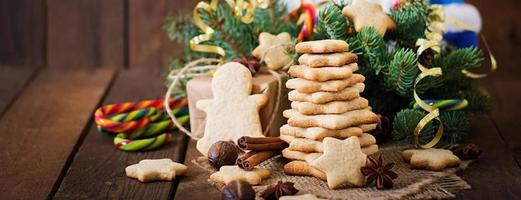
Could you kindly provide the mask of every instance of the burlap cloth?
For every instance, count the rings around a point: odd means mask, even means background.
[[[266,179],[258,186],[253,186],[258,195],[270,184],[275,183],[280,180],[294,182],[300,194],[312,193],[318,197],[330,199],[348,199],[352,200],[383,199],[446,199],[455,197],[454,193],[458,190],[472,188],[469,184],[456,175],[457,171],[464,170],[471,162],[465,161],[457,168],[448,169],[438,172],[423,170],[411,170],[409,165],[402,160],[401,151],[406,148],[402,145],[393,144],[382,147],[378,153],[371,156],[376,156],[382,154],[386,162],[395,162],[396,164],[393,170],[400,176],[394,182],[394,188],[386,190],[378,190],[374,187],[369,187],[359,188],[347,186],[340,189],[330,190],[325,182],[313,177],[286,175],[283,171],[283,166],[287,161],[279,155],[260,164],[258,167],[269,169],[271,170],[270,178]],[[215,171],[209,164],[205,156],[191,161],[196,165],[208,171],[209,175]],[[208,182],[220,190],[224,185],[210,181]],[[262,199],[258,196],[257,199]]]

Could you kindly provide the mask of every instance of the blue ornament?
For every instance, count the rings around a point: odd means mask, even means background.
[[[429,2],[432,4],[439,4],[443,5],[445,14],[448,21],[456,21],[470,27],[474,30],[467,30],[463,27],[459,27],[453,23],[445,22],[445,26],[446,30],[444,36],[444,40],[448,43],[458,48],[475,47],[479,45],[479,38],[478,36],[482,25],[480,13],[473,5],[465,3],[461,0],[430,0]]]
[[[460,4],[463,3],[463,0],[430,0],[429,3],[432,4],[441,4],[445,5],[447,4],[456,3]]]

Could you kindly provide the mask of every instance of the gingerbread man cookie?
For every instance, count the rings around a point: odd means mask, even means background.
[[[204,136],[198,140],[196,148],[206,157],[209,149],[212,144],[219,141],[237,141],[240,137],[245,136],[263,137],[259,114],[260,108],[267,103],[267,95],[263,94],[250,95],[252,90],[252,77],[250,72],[246,67],[239,63],[235,62],[229,62],[218,68],[212,81],[212,85],[213,99],[206,99],[198,101],[196,105],[198,109],[205,111],[206,115],[206,123]]]
[[[355,30],[359,33],[363,27],[372,27],[382,36],[384,36],[387,30],[391,30],[396,29],[396,25],[394,21],[385,13],[380,5],[375,3],[369,2],[365,0],[353,0],[352,4],[349,5],[343,8],[343,14],[347,17],[354,22]]]

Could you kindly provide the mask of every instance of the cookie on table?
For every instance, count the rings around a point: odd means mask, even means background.
[[[300,56],[298,60],[300,64],[309,66],[310,67],[328,67],[326,66],[337,67],[342,66],[348,64],[357,62],[357,55],[353,53],[348,52],[345,52],[341,53],[319,54],[309,54],[307,53]]]
[[[305,195],[289,196],[283,196],[278,199],[280,200],[327,200],[325,199],[319,198],[312,194],[303,194]]]
[[[330,39],[326,40],[321,40],[311,41],[301,42],[297,44],[296,43],[295,49],[297,53],[327,53],[344,52],[349,51],[349,44],[342,40],[337,40]]]
[[[333,101],[338,101],[351,100],[360,97],[360,93],[364,92],[365,87],[365,83],[358,83],[350,87],[347,87],[337,92],[322,92],[306,93],[302,93],[296,90],[293,90],[288,93],[288,98],[290,101],[311,102],[317,104],[321,104]]]
[[[219,183],[228,184],[236,180],[240,180],[248,182],[251,185],[257,185],[261,183],[263,179],[267,179],[270,175],[270,171],[266,169],[260,168],[254,168],[253,170],[249,171],[242,169],[235,165],[236,166],[222,166],[219,171],[214,173],[210,176],[210,180],[214,181]]]
[[[170,181],[174,179],[178,175],[185,174],[188,168],[184,165],[179,163],[174,162],[170,159],[143,159],[139,163],[131,165],[125,168],[126,176],[137,179],[141,182],[162,181]]]
[[[460,165],[461,161],[458,157],[453,154],[452,151],[443,149],[430,148],[428,149],[411,149],[403,151],[402,155],[405,161],[410,163],[411,167],[417,169],[425,169],[429,170],[438,171],[445,169],[445,168],[456,167]]]

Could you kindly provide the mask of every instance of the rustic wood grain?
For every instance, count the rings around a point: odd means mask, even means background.
[[[513,76],[518,77],[521,72],[521,58],[519,55],[519,49],[521,49],[521,19],[521,11],[521,1],[517,0],[496,0],[492,1],[488,0],[466,0],[465,2],[476,6],[481,14],[483,24],[482,33],[484,33],[497,60],[499,65],[499,70],[495,73],[491,74],[490,78],[494,79],[509,76]],[[484,69],[480,71],[485,71],[488,69]]]
[[[162,28],[166,21],[168,14],[190,13],[193,8],[198,1],[194,0],[173,1],[171,0],[161,0],[152,2],[147,0],[131,0],[129,4],[129,65],[132,67],[168,67],[173,56],[180,51],[179,46],[169,40],[166,33]]]
[[[23,90],[27,84],[35,74],[36,70],[31,68],[20,68],[4,67],[0,67],[0,119],[10,104],[14,102],[14,101]]]
[[[498,130],[501,137],[506,142],[506,146],[513,152],[519,166],[521,167],[521,118],[516,116],[521,112],[521,106],[519,106],[519,102],[521,102],[521,93],[519,92],[521,88],[521,80],[517,77],[504,77],[500,79],[486,80],[482,84],[489,92],[492,97],[492,109],[490,114]]]
[[[167,182],[141,183],[136,180],[126,177],[124,170],[126,166],[136,163],[143,159],[148,159],[169,158],[180,163],[184,157],[184,152],[186,148],[186,137],[181,133],[175,133],[173,137],[173,141],[160,149],[147,152],[125,152],[117,150],[113,145],[113,136],[99,133],[96,129],[95,125],[92,125],[80,149],[76,155],[54,199],[167,199],[172,187],[172,182]],[[107,97],[102,104],[107,104],[150,99],[155,98],[161,98],[164,92],[164,83],[161,78],[162,74],[158,68],[148,69],[137,69],[123,70],[117,78]],[[183,180],[183,176],[177,178]]]
[[[488,116],[477,116],[473,118],[472,128],[470,132],[471,138],[465,142],[478,144],[483,151],[481,158],[472,163],[467,170],[463,171],[460,175],[472,186],[472,190],[464,190],[457,193],[459,199],[519,199],[521,196],[521,170],[517,165],[510,150],[508,149],[505,141],[503,141],[492,121]]]
[[[211,173],[192,163],[191,161],[202,155],[196,150],[196,141],[190,140],[186,154],[184,164],[188,166],[190,170],[189,171],[184,179],[180,180],[179,184],[178,184],[174,199],[203,199],[207,200],[214,199],[221,199],[221,194],[219,190],[209,184],[208,179]]]
[[[124,19],[124,0],[47,0],[48,16],[48,29],[47,54],[49,67],[89,67],[112,66],[124,66],[124,44],[125,40],[124,33],[124,24],[126,23]]]
[[[45,33],[46,29],[45,0],[0,0],[0,65],[23,66],[40,67],[45,65]]]
[[[66,166],[71,154],[74,150],[76,143],[81,136],[86,124],[90,121],[94,110],[107,88],[113,75],[113,70],[58,70],[47,69],[39,73],[35,79],[25,90],[0,120],[0,145],[2,149],[0,153],[0,199],[45,199],[52,190],[55,182],[59,179],[62,169]]]

